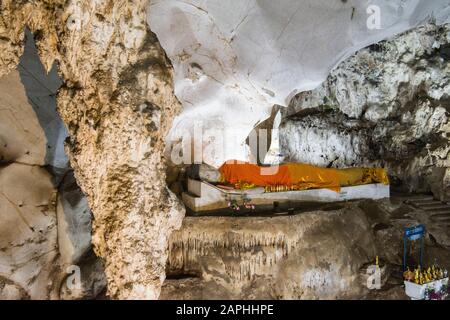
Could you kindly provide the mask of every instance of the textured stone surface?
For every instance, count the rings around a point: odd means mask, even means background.
[[[296,161],[325,166],[342,167],[368,165],[382,165],[388,168],[395,184],[401,183],[411,191],[433,191],[438,198],[447,199],[450,185],[446,181],[446,171],[450,164],[449,151],[450,125],[449,120],[450,102],[450,60],[443,55],[444,50],[450,45],[450,28],[448,24],[441,26],[429,24],[378,44],[364,49],[342,63],[332,71],[326,82],[314,90],[299,94],[292,102],[289,108],[283,110],[283,119],[280,129],[281,151],[284,161]]]
[[[13,71],[7,76],[0,78],[0,89],[2,93],[0,96],[0,117],[2,120],[0,123],[0,149],[1,163],[18,162],[34,165],[45,165],[46,141],[44,131],[40,125],[32,108],[28,101],[23,85],[21,84],[19,72]]]
[[[189,47],[195,37],[186,36],[188,23],[167,24],[167,15],[160,24],[161,15],[153,1],[127,0],[45,0],[32,2],[5,0],[0,3],[0,76],[9,74],[17,66],[24,47],[24,29],[27,25],[35,36],[39,56],[46,71],[51,70],[56,60],[64,83],[57,96],[58,109],[69,133],[66,148],[75,177],[86,196],[94,217],[92,242],[95,251],[104,261],[97,259],[89,249],[84,200],[76,189],[77,202],[69,203],[73,192],[61,186],[60,208],[69,205],[67,212],[58,211],[56,190],[51,175],[39,166],[46,164],[59,167],[43,146],[59,147],[61,126],[30,117],[28,105],[23,120],[34,130],[15,142],[5,131],[20,131],[21,120],[2,127],[1,151],[7,165],[0,169],[2,196],[0,203],[7,213],[1,216],[0,258],[2,269],[0,276],[0,294],[10,298],[72,298],[95,297],[104,287],[103,262],[108,284],[108,294],[113,298],[158,298],[165,273],[168,240],[172,231],[180,226],[184,210],[165,184],[166,160],[164,156],[165,140],[180,105],[174,94],[171,65],[147,24],[162,26],[183,39],[188,47],[201,55],[208,49],[202,61],[174,55],[179,50],[167,50],[176,67],[176,84],[186,85],[187,97],[195,97],[194,106],[176,121],[174,131],[195,120],[207,108],[212,111],[204,113],[205,126],[237,132],[238,143],[229,138],[231,154],[211,154],[211,163],[220,163],[221,159],[243,154],[240,149],[252,126],[268,117],[273,103],[286,101],[297,89],[303,90],[318,85],[325,77],[332,66],[358,48],[415,25],[434,9],[440,9],[445,1],[396,1],[394,5],[385,7],[391,27],[366,37],[364,7],[351,1],[331,3],[323,0],[309,10],[298,10],[298,2],[286,2],[290,7],[278,15],[280,8],[271,2],[260,2],[262,10],[254,12],[252,8],[229,3],[234,29],[226,32],[226,42],[237,42],[239,51],[253,53],[240,60],[219,37],[204,37],[219,42]],[[368,227],[360,210],[352,208],[353,225],[343,226],[342,211],[334,210],[327,215],[312,213],[309,223],[284,226],[290,244],[295,243],[292,257],[304,253],[309,243],[299,244],[297,231],[311,231],[310,241],[322,241],[318,257],[311,256],[299,265],[289,261],[279,269],[291,276],[291,270],[306,270],[302,277],[291,282],[273,281],[273,277],[284,279],[270,263],[254,261],[264,255],[273,261],[284,256],[285,245],[276,230],[255,230],[253,225],[240,234],[233,229],[215,230],[212,224],[200,223],[202,230],[192,234],[206,242],[199,248],[189,234],[172,241],[169,268],[171,273],[200,272],[211,286],[197,293],[209,298],[221,291],[227,297],[237,296],[240,289],[249,297],[306,297],[343,295],[338,279],[343,279],[346,295],[357,294],[362,288],[355,286],[354,271],[374,249],[368,238],[361,239],[367,244],[361,251],[351,251],[355,234],[366,234]],[[227,11],[211,2],[207,12],[192,5],[185,11],[199,14],[193,20],[201,26],[193,31],[212,32],[216,35],[229,27],[212,20],[214,9],[228,19]],[[335,267],[321,266],[335,240],[323,235],[317,221],[339,226],[337,253],[343,254],[329,258]],[[81,269],[82,289],[76,292],[62,285],[67,278],[65,267],[75,261]],[[310,36],[317,30],[315,22],[325,14],[337,13],[334,19],[325,19],[322,40],[313,45]],[[424,116],[435,124],[442,114],[433,114],[436,106],[425,102],[422,106]],[[261,51],[243,40],[248,31],[255,36],[254,27],[266,27],[256,35]],[[259,232],[258,239],[269,242],[262,252],[259,245],[248,250],[248,239]],[[446,85],[426,91],[435,100],[444,99]],[[51,99],[34,93],[31,86],[28,100],[40,100],[43,105],[51,105]],[[210,265],[197,259],[199,250],[211,250]],[[381,119],[377,108],[364,112],[369,122]],[[215,242],[225,246],[225,259],[216,257]],[[235,264],[235,251],[244,253],[242,267]],[[274,54],[283,58],[275,61],[273,52],[261,55],[267,47],[277,47]],[[58,215],[62,220],[58,227],[66,233],[58,239],[56,223]],[[34,140],[40,148],[30,149],[32,135],[42,137]],[[253,268],[264,276],[252,282]],[[8,107],[6,114],[18,115],[14,105]],[[185,105],[189,101],[176,86],[180,98]],[[435,177],[448,177],[447,171],[435,172]],[[32,150],[34,159],[27,161],[27,149]],[[449,11],[434,10],[443,19]],[[330,291],[323,292],[320,280],[331,279],[322,286]],[[166,44],[174,38],[164,36],[160,38]],[[17,225],[20,230],[12,234],[11,225]],[[291,52],[302,52],[300,57],[290,57]],[[350,236],[344,232],[351,226],[355,227]],[[62,252],[63,264],[58,261],[58,249]],[[205,233],[205,227],[211,228],[212,237]],[[204,281],[194,280],[193,285],[204,285]],[[186,242],[186,251],[176,249]],[[351,259],[350,270],[346,269],[347,258]],[[253,58],[255,53],[264,58],[259,61]],[[9,150],[9,140],[16,149]],[[302,34],[307,35],[306,39],[296,38]],[[196,82],[202,88],[196,93]],[[17,103],[11,97],[6,103]],[[447,178],[435,178],[443,183]]]
[[[171,66],[155,37],[148,29],[146,19],[146,1],[55,1],[30,2],[2,1],[0,24],[0,75],[5,75],[16,66],[23,51],[25,24],[35,35],[40,59],[48,71],[57,59],[64,82],[57,99],[58,109],[70,135],[66,149],[78,183],[86,195],[95,219],[93,225],[93,242],[96,253],[105,259],[105,269],[108,280],[108,293],[115,298],[157,298],[164,276],[167,240],[172,230],[180,226],[184,210],[165,184],[164,138],[171,124],[172,118],[180,106],[173,93]]]
[[[317,210],[307,210],[291,216],[255,217],[186,217],[180,230],[172,234],[169,247],[168,276],[161,294],[161,299],[340,299],[344,298],[357,299],[395,299],[404,298],[401,275],[403,251],[403,229],[424,222],[428,231],[425,236],[425,247],[424,264],[429,265],[437,263],[446,268],[450,267],[448,232],[449,224],[430,220],[428,213],[405,204],[408,198],[394,197],[390,200],[368,200],[327,205]],[[363,267],[374,263],[376,254],[392,272],[379,294],[369,293]],[[417,255],[412,254],[409,259],[417,259]],[[408,261],[412,264],[418,264],[417,260]]]
[[[58,81],[44,81],[37,56],[29,53],[33,48],[29,40],[19,67],[20,73],[15,71],[0,80],[2,121],[0,123],[0,134],[5,142],[0,152],[3,159],[0,169],[1,185],[0,208],[1,216],[0,223],[2,247],[0,257],[0,299],[59,299],[95,298],[106,286],[103,264],[92,252],[91,243],[91,215],[85,198],[75,181],[72,173],[67,174],[60,184],[61,177],[67,169],[67,157],[60,153],[63,149],[62,140],[58,139],[62,123],[55,109],[55,97],[51,97],[48,85]],[[66,279],[69,267],[74,265],[80,267],[81,275],[81,290],[74,292],[66,290]]]
[[[55,181],[60,179],[69,168],[68,159],[64,151],[64,140],[67,136],[67,131],[56,110],[56,95],[61,83],[55,65],[48,74],[40,62],[32,36],[28,30],[26,38],[25,48],[16,70],[5,76],[0,78],[0,90],[1,94],[0,101],[0,131],[0,163],[8,163],[15,162],[32,165],[47,166],[55,175]]]
[[[92,250],[88,250],[77,262],[76,265],[63,264],[62,268],[65,273],[65,277],[60,289],[59,295],[59,299],[69,300],[78,299],[96,299],[104,294],[107,283],[103,261],[96,256],[95,255]],[[79,285],[74,287],[67,285],[69,284],[73,284],[75,279],[80,281]],[[75,275],[74,271],[79,273],[79,278],[70,278]]]
[[[286,106],[296,93],[313,89],[323,82],[332,68],[360,48],[416,26],[432,14],[441,22],[450,18],[450,8],[446,0],[429,1],[425,0],[392,1],[378,0],[368,1],[312,0],[275,2],[270,0],[227,1],[215,0],[155,0],[150,2],[148,21],[152,29],[156,33],[174,66],[175,74],[175,92],[184,107],[182,114],[176,119],[168,138],[176,148],[189,133],[192,138],[198,126],[203,125],[203,136],[197,133],[194,140],[208,150],[204,155],[204,161],[217,167],[230,159],[248,160],[249,153],[244,141],[254,126],[269,117],[273,104]],[[378,29],[370,27],[376,8],[380,10],[380,25]]]
[[[32,55],[33,45],[28,37],[27,45],[19,67],[20,72],[14,71],[0,80],[1,99],[0,106],[2,117],[0,123],[0,133],[5,141],[0,153],[3,159],[0,171],[2,193],[0,203],[1,218],[0,223],[2,248],[0,258],[0,264],[3,269],[0,273],[0,298],[7,299],[67,299],[96,297],[106,284],[102,262],[93,253],[91,247],[91,218],[86,199],[77,185],[71,173],[67,174],[61,183],[62,177],[67,170],[67,159],[64,155],[61,134],[62,123],[55,109],[55,98],[50,89],[59,81],[48,81],[49,77],[55,76],[54,72],[46,76],[36,55]],[[69,267],[75,265],[81,268],[81,289],[75,292],[65,290]]]
[[[69,172],[59,186],[57,207],[58,223],[58,238],[59,250],[63,262],[70,265],[75,264],[91,249],[91,213],[86,198],[77,185],[72,172]]]
[[[64,148],[64,141],[68,135],[65,125],[56,111],[56,96],[62,82],[57,72],[57,67],[55,63],[49,72],[46,71],[39,58],[32,34],[27,29],[24,52],[17,67],[20,74],[20,80],[25,89],[29,105],[32,107],[32,111],[27,113],[36,118],[43,131],[45,144],[42,149],[45,153],[44,164],[51,167],[58,181],[69,168],[68,158],[65,153]],[[25,126],[21,129],[28,133],[27,127]]]
[[[54,299],[59,297],[59,289],[63,274],[60,265],[57,236],[56,198],[58,194],[53,183],[54,177],[42,166],[51,166],[55,162],[50,162],[47,156],[52,151],[48,147],[54,147],[47,138],[46,131],[47,126],[41,126],[40,116],[50,115],[44,103],[39,103],[40,107],[31,104],[22,80],[23,72],[14,71],[0,79],[0,138],[1,142],[0,153],[1,162],[0,173],[0,230],[0,299]],[[43,90],[31,80],[27,84],[34,84],[34,96],[46,97]],[[25,67],[29,66],[27,59],[21,59]],[[45,119],[50,120],[57,115],[53,108],[54,115]],[[46,121],[47,125],[53,121]],[[30,80],[35,79],[28,75]]]
[[[61,269],[65,272],[66,278],[61,288],[60,294],[60,298],[65,300],[74,299],[90,299],[95,298],[104,290],[107,285],[103,261],[96,257],[92,249],[91,236],[92,227],[91,218],[91,213],[86,198],[76,183],[73,172],[68,172],[58,187],[57,209],[58,227],[58,243],[61,260]],[[74,288],[67,287],[67,279],[72,273],[73,266],[79,267],[80,274],[81,286]]]
[[[19,164],[12,164],[0,169],[0,276],[9,280],[11,285],[18,290],[7,290],[3,289],[1,298],[8,298],[14,291],[14,296],[20,293],[20,298],[45,299],[58,298],[61,276],[59,269],[55,206],[56,200],[56,192],[51,181],[51,176],[46,170],[39,167]]]
[[[363,290],[358,281],[358,269],[370,259],[375,257],[376,253],[370,226],[366,217],[360,209],[352,207],[338,210],[310,212],[294,216],[263,218],[206,217],[200,218],[185,218],[182,229],[171,236],[168,273],[195,275],[199,276],[205,289],[200,291],[193,297],[210,299],[219,298],[263,299],[278,298],[294,299],[305,298],[338,298],[358,296]],[[192,288],[188,288],[188,292],[195,293]]]

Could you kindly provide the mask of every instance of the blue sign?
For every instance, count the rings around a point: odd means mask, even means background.
[[[406,228],[405,231],[404,235],[408,240],[412,241],[420,239],[424,234],[425,232],[425,226],[423,225],[418,225],[410,228]]]
[[[424,242],[425,226],[423,225],[417,225],[417,226],[406,228],[404,234],[404,249],[403,264],[403,268],[405,272],[407,265],[406,266],[407,250],[407,240],[414,241],[419,239],[421,240],[420,255],[420,265],[423,266],[423,256]]]

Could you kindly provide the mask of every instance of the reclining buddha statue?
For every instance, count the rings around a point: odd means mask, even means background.
[[[197,167],[195,175],[202,180],[221,185],[225,187],[231,187],[235,189],[249,189],[257,187],[264,187],[266,192],[315,189],[320,188],[327,188],[339,192],[342,187],[376,183],[389,184],[389,178],[384,168],[349,168],[345,169],[325,168],[299,163],[288,163],[276,166],[272,166],[268,167],[235,160],[231,160],[224,163],[218,170],[214,168],[204,165]]]

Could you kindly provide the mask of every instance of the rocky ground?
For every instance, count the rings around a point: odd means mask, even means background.
[[[434,214],[413,206],[410,201],[414,198],[410,195],[395,195],[390,199],[377,201],[365,200],[331,204],[324,204],[321,208],[298,210],[292,215],[275,215],[271,217],[186,217],[181,230],[174,233],[170,241],[169,262],[167,268],[168,278],[163,286],[162,295],[163,299],[351,299],[405,299],[401,270],[403,249],[403,229],[423,222],[427,228],[425,243],[425,264],[436,262],[450,269],[450,205],[446,221],[438,223],[429,218]],[[374,262],[376,254],[388,265],[389,277],[381,290],[369,291],[361,270],[361,266]],[[409,263],[417,263],[417,255],[410,258]]]

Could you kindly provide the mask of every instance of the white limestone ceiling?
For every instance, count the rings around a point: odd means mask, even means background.
[[[226,160],[232,158],[247,160],[249,155],[244,141],[255,125],[268,117],[273,104],[286,106],[296,93],[313,89],[323,82],[331,69],[359,49],[412,28],[433,17],[440,23],[450,20],[450,0],[444,0],[279,0],[151,0],[148,9],[148,22],[151,30],[155,32],[173,64],[175,73],[175,93],[183,105],[183,112],[176,118],[168,138],[168,148],[176,148],[183,139],[185,146],[192,146],[187,140],[197,126],[194,140],[203,152],[203,159],[197,152],[196,159],[218,167]]]

